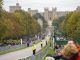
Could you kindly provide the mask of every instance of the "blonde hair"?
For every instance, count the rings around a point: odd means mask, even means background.
[[[78,52],[78,50],[75,44],[66,44],[62,50],[61,52],[64,57],[71,57],[72,55],[73,54]]]

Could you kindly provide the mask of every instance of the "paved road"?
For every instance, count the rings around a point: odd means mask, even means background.
[[[17,60],[22,58],[26,58],[27,57],[32,56],[32,49],[33,48],[29,47],[18,51],[16,51],[2,55],[0,55],[0,60]],[[46,44],[46,43],[44,42],[49,41],[50,36],[46,36],[44,40],[42,40],[43,44],[44,47]],[[41,48],[41,43],[38,43],[36,46],[37,53]]]

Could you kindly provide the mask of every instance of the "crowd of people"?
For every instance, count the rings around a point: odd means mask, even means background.
[[[67,40],[65,36],[56,36],[56,40],[59,41],[66,41]]]
[[[46,59],[44,60],[80,60],[80,45],[73,41],[74,40],[69,40],[67,44],[63,46],[64,45],[56,45],[54,46],[55,50],[55,53],[52,55],[46,56]]]

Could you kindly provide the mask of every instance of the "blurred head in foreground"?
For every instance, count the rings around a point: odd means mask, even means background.
[[[64,47],[61,52],[64,57],[68,57],[68,58],[72,56],[73,54],[78,53],[78,50],[76,44],[75,45],[74,41],[68,41],[68,42]]]

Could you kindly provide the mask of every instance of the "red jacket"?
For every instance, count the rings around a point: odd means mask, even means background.
[[[80,60],[80,45],[77,45],[77,47],[79,51],[79,53],[77,57],[77,60]]]
[[[80,52],[77,57],[77,60],[80,60]]]
[[[78,60],[79,58],[78,53],[77,53],[73,55],[69,60]]]

